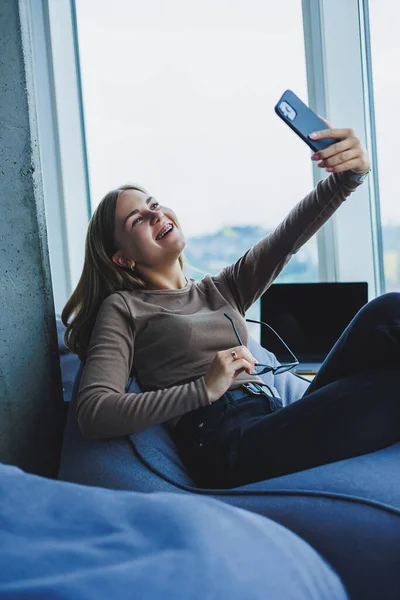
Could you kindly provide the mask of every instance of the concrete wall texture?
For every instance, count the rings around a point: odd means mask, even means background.
[[[34,83],[26,0],[1,0],[0,5],[0,248],[0,462],[17,465],[27,471],[51,477],[57,472],[64,417],[64,412],[49,261],[43,195],[40,172],[40,159],[36,127]]]

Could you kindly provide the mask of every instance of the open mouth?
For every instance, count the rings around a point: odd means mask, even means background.
[[[156,239],[158,241],[165,237],[167,235],[173,230],[173,226],[172,223],[168,223],[163,227],[157,236]]]

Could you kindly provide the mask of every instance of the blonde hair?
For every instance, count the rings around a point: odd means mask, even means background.
[[[84,263],[81,276],[75,289],[65,305],[61,315],[62,321],[66,327],[64,338],[65,344],[69,350],[77,354],[81,360],[85,359],[92,332],[100,306],[106,297],[117,291],[126,290],[144,289],[148,286],[136,270],[132,270],[128,267],[119,267],[111,260],[117,249],[114,232],[115,228],[115,215],[118,198],[123,191],[132,190],[148,193],[140,186],[128,184],[111,191],[104,196],[92,216],[89,223],[86,238]],[[184,263],[183,254],[178,259],[182,271]]]

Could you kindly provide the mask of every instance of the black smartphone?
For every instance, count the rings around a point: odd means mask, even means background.
[[[310,133],[330,128],[294,93],[290,90],[286,90],[278,102],[275,107],[275,111],[280,118],[314,151],[322,150],[339,141],[339,139],[329,138],[321,140],[313,140],[308,137]]]

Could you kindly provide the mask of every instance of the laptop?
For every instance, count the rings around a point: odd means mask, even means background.
[[[357,313],[368,301],[368,282],[363,282],[333,283],[274,283],[261,297],[261,319],[275,330],[299,360],[299,364],[292,371],[299,374],[316,374],[331,349],[345,329]],[[261,343],[265,348],[274,353],[280,363],[294,361],[290,354],[272,332],[266,327],[261,327]]]

